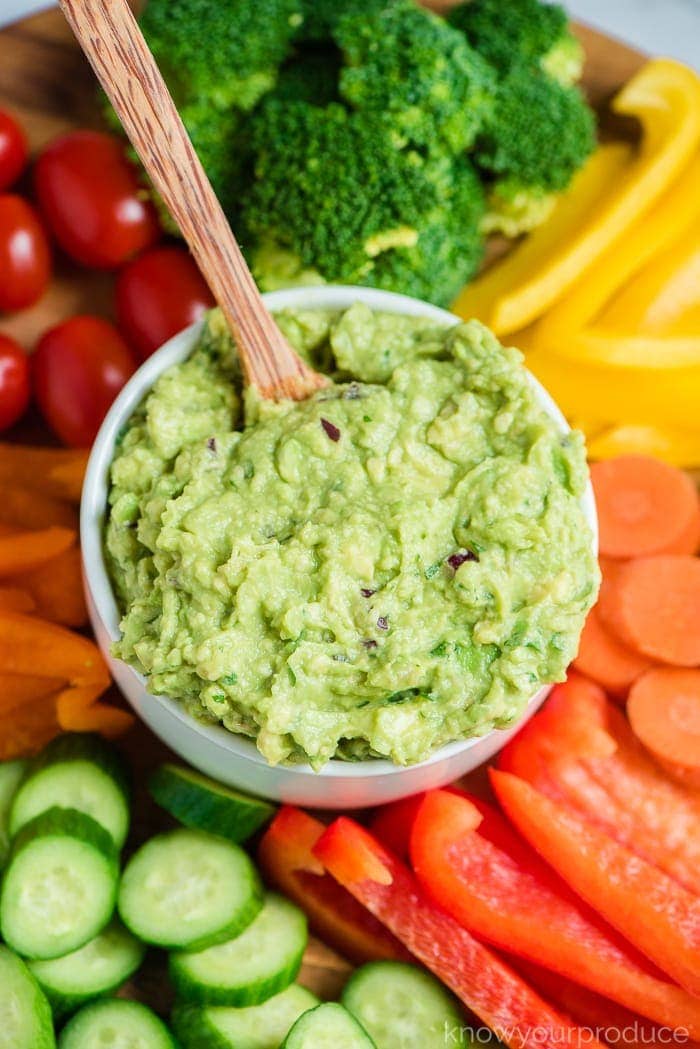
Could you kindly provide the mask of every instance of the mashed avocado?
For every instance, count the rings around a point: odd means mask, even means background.
[[[313,311],[279,314],[279,323],[298,352],[333,375],[334,384],[306,402],[273,404],[243,392],[235,350],[218,313],[211,314],[191,358],[163,374],[125,429],[113,463],[106,544],[111,575],[124,614],[116,654],[147,675],[151,690],[178,699],[192,715],[254,738],[270,763],[307,760],[317,769],[334,756],[350,759],[383,756],[401,764],[417,763],[448,742],[512,724],[541,684],[562,679],[597,589],[597,570],[580,501],[587,474],[582,439],[576,432],[563,438],[535,401],[517,350],[505,349],[477,321],[443,328],[425,320],[378,314],[359,304],[339,315]]]

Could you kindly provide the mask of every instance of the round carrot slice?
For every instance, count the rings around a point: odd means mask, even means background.
[[[654,557],[642,558],[622,564],[603,584],[599,609],[603,622],[621,641],[641,654],[654,660],[682,667],[700,666],[700,558],[680,555],[661,555]]]
[[[679,540],[688,533],[697,517],[699,508],[697,489],[690,477],[678,469],[651,457],[630,455],[595,463],[590,470],[598,511],[600,552],[604,555],[617,558],[643,557],[671,550],[676,551]]]
[[[589,613],[581,636],[578,654],[574,661],[575,668],[592,679],[609,692],[617,696],[623,696],[638,677],[653,666],[653,661],[649,658],[639,654],[619,641],[603,624],[597,608],[593,608]]]
[[[627,710],[631,726],[638,739],[670,772],[685,782],[700,785],[700,670],[663,667],[646,672],[634,685],[629,695]]]

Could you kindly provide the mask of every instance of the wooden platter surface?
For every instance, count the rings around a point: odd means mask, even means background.
[[[52,9],[0,30],[0,108],[7,108],[19,118],[28,135],[33,153],[59,133],[78,127],[101,127],[94,78],[61,14]],[[29,349],[46,328],[75,313],[88,312],[112,317],[112,275],[85,270],[60,258],[50,289],[36,306],[9,317],[0,317],[0,331],[16,338]],[[646,57],[621,43],[586,27],[576,27],[588,55],[583,82],[591,102],[599,108],[642,65]],[[149,799],[144,786],[149,769],[172,754],[143,726],[138,726],[122,741],[133,767],[135,788],[133,840],[136,844],[148,834],[165,827],[166,820]],[[351,967],[334,952],[312,939],[308,948],[300,980],[322,997],[336,997]],[[162,958],[155,951],[127,992],[166,1013],[171,1003]],[[18,434],[23,440],[52,440],[32,421]],[[441,11],[450,7],[450,0],[429,4]],[[20,189],[29,189],[29,182]]]

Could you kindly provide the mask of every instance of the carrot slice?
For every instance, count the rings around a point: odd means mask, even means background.
[[[46,563],[62,553],[75,543],[76,534],[73,530],[57,527],[52,527],[38,531],[28,531],[0,538],[0,577],[13,576],[32,570]]]
[[[700,508],[694,519],[690,522],[686,530],[678,536],[674,542],[670,543],[668,547],[658,551],[658,553],[669,554],[681,554],[692,555],[697,553],[700,548]]]
[[[74,507],[66,501],[49,496],[38,490],[24,486],[3,484],[0,505],[0,525],[10,526],[12,531],[22,531],[28,529],[40,529],[56,526],[78,530],[78,516]]]
[[[55,696],[50,695],[38,701],[26,704],[0,720],[0,761],[36,754],[40,750],[61,731],[56,716],[56,707]]]
[[[600,550],[603,555],[620,558],[647,556],[671,549],[696,521],[699,509],[698,494],[691,478],[678,469],[651,457],[632,454],[596,463],[591,467],[591,478],[596,498],[600,535]]]
[[[111,680],[106,665],[95,643],[84,637],[65,628],[41,619],[16,613],[0,612],[0,665],[5,673],[22,674],[40,674],[43,669],[46,675],[55,677],[75,685],[102,684],[106,688]]]
[[[25,704],[41,700],[50,695],[55,695],[64,683],[60,678],[50,677],[44,677],[37,675],[22,675],[2,672],[0,676],[0,717]]]
[[[599,609],[603,622],[625,644],[651,659],[679,666],[691,667],[700,664],[700,558],[685,555],[660,555],[626,562],[611,576],[604,580],[599,601]]]
[[[589,613],[581,636],[578,653],[574,661],[575,668],[595,681],[612,694],[618,697],[623,697],[635,680],[654,665],[652,660],[637,653],[620,642],[602,623],[598,609],[594,607]]]
[[[665,667],[649,671],[636,682],[629,695],[627,709],[632,730],[643,745],[671,772],[690,785],[700,787],[700,670]]]
[[[46,619],[71,627],[81,627],[87,623],[88,619],[82,583],[81,560],[80,549],[76,546],[72,546],[42,566],[15,578],[16,582],[26,590],[35,604],[37,614]]]
[[[75,503],[79,503],[89,452],[81,449],[48,448],[6,443],[0,443],[0,486],[17,485],[39,491],[52,497]]]
[[[136,721],[134,715],[123,709],[97,702],[87,707],[78,707],[69,710],[59,706],[58,717],[61,727],[64,731],[85,732],[96,732],[109,738],[119,737],[131,729]]]
[[[27,590],[16,587],[10,587],[0,586],[0,610],[27,613],[35,612],[36,606],[34,599]]]

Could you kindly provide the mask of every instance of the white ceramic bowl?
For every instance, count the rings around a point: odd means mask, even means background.
[[[188,356],[197,339],[201,325],[194,325],[172,339],[145,362],[117,397],[99,432],[90,457],[81,505],[81,538],[88,608],[97,640],[118,685],[140,718],[170,747],[193,766],[223,782],[271,799],[319,808],[355,808],[380,804],[445,784],[470,771],[492,757],[546,698],[548,687],[542,688],[531,698],[521,723],[505,731],[495,730],[482,737],[443,746],[423,763],[405,768],[380,759],[353,762],[332,760],[317,774],[308,765],[270,766],[251,740],[220,727],[196,722],[173,699],[149,694],[144,678],[128,665],[112,656],[110,646],[119,636],[119,614],[103,557],[103,532],[109,472],[118,433],[161,373]],[[407,297],[369,289],[339,286],[290,289],[264,296],[271,311],[292,307],[343,309],[360,300],[376,310],[433,318],[436,322],[454,323],[459,319],[444,310]],[[548,393],[531,377],[538,400],[564,434],[570,428]],[[583,498],[583,509],[597,540],[597,522],[591,485]]]

